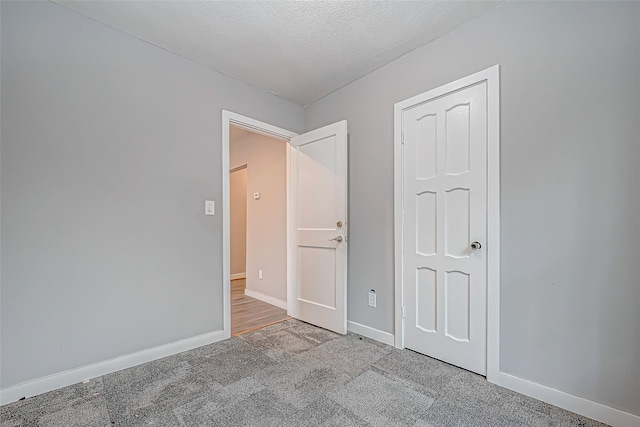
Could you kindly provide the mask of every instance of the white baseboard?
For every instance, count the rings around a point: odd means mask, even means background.
[[[224,331],[219,330],[184,339],[148,349],[85,366],[57,373],[1,389],[0,394],[0,405],[2,405],[16,401],[23,397],[30,397],[101,376],[117,371],[155,360],[188,350],[220,341],[225,338]]]
[[[254,298],[283,309],[287,310],[287,302],[258,292],[245,289],[245,295]]]
[[[347,321],[347,330],[366,337],[383,343],[392,346],[394,345],[394,336],[393,334],[378,330],[365,325],[350,321]]]
[[[534,398],[570,411],[616,427],[635,427],[640,426],[640,416],[629,413],[583,398],[575,396],[559,390],[536,383],[503,372],[499,372],[496,384],[503,387]]]
[[[243,273],[239,273],[231,274],[230,276],[230,280],[245,279],[246,277],[246,272],[241,272]]]

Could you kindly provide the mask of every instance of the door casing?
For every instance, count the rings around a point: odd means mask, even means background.
[[[225,339],[231,337],[231,311],[230,288],[230,209],[229,178],[229,126],[233,125],[253,132],[283,140],[287,143],[286,156],[286,184],[287,222],[286,226],[287,256],[287,291],[286,296],[290,294],[291,280],[290,274],[291,256],[290,221],[291,213],[290,178],[290,164],[291,148],[289,144],[290,139],[299,134],[226,110],[222,110],[222,179],[223,193],[222,204],[223,226],[223,331]],[[287,297],[287,313],[291,312],[291,299]]]
[[[404,299],[403,224],[403,144],[402,123],[403,111],[452,92],[483,82],[487,83],[487,240],[486,244],[487,264],[487,368],[487,379],[492,382],[498,381],[500,349],[500,179],[500,145],[499,64],[489,68],[423,93],[395,104],[394,109],[394,250],[395,326],[395,346],[400,349],[404,348]]]

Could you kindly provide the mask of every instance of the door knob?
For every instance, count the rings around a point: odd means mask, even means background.
[[[336,241],[337,243],[341,243],[343,240],[342,236],[338,236],[332,239],[327,239],[330,241]]]
[[[474,249],[474,251],[479,249],[483,246],[478,242],[472,242],[470,246],[473,251]]]

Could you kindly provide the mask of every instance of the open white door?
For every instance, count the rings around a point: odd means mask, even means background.
[[[291,241],[290,274],[289,315],[301,320],[346,335],[347,327],[346,306],[347,256],[347,121],[343,121],[294,137],[290,140],[291,150]]]

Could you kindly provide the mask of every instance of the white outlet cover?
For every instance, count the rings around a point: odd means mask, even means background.
[[[206,200],[205,203],[205,215],[215,215],[215,203],[214,201]]]

